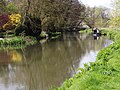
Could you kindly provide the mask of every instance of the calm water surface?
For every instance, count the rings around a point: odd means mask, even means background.
[[[93,35],[85,34],[75,34],[77,33],[71,34],[69,33],[62,36],[62,37],[56,40],[50,40],[46,42],[42,43],[39,43],[35,45],[26,47],[26,48],[15,50],[1,50],[0,53],[0,90],[49,90],[51,86],[60,86],[63,82],[66,79],[71,77],[76,73],[78,68],[84,66],[84,63],[91,62],[95,61],[95,57],[99,50],[100,50],[111,44],[112,42],[111,40],[105,37],[101,37],[97,40],[93,40],[95,39],[91,36]]]

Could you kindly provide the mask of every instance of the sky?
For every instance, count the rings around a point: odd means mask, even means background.
[[[83,4],[88,5],[91,7],[98,6],[102,6],[106,7],[111,8],[111,0],[78,0],[81,1]]]

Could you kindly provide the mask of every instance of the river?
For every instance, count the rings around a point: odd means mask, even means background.
[[[106,47],[112,43],[112,40],[104,36],[101,37],[97,40],[90,34],[66,33],[68,34],[62,34],[64,35],[60,38],[52,40],[49,40],[45,42],[34,44],[36,45],[29,46],[25,48],[14,50],[5,49],[0,51],[0,90],[48,90],[53,86],[57,87],[58,86],[62,85],[63,82],[67,79],[73,76],[77,71],[79,67],[83,67],[84,63],[93,62],[94,62],[97,54],[100,50]]]

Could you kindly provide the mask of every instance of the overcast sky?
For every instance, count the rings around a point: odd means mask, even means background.
[[[97,6],[104,6],[110,8],[111,6],[111,0],[78,0],[80,1],[84,4],[88,5],[92,7]]]

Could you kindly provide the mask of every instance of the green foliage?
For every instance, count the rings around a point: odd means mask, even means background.
[[[106,28],[102,28],[101,30],[103,34],[107,34],[108,38],[109,36],[111,40],[112,38],[115,42],[120,41],[120,39],[117,38],[120,38],[120,35],[119,34],[120,30],[117,28],[108,28],[110,29]]]
[[[0,40],[0,50],[3,49],[16,49],[28,46],[28,45],[32,45],[38,42],[36,40],[34,37],[27,36],[25,37],[18,36],[20,37],[16,36],[18,37],[7,38],[3,39]]]
[[[86,12],[84,20],[87,25],[91,28],[98,27],[106,27],[107,25],[107,23],[110,17],[110,15],[109,17],[110,13],[109,9],[108,9],[104,7],[86,7],[86,11],[85,14]]]
[[[80,30],[79,33],[92,33],[92,29],[87,29],[85,30]]]
[[[15,37],[11,38],[7,39],[8,38],[0,40],[0,45],[4,45],[2,46],[6,45],[4,46],[11,45],[16,45],[21,44],[26,42],[21,38],[19,37]]]
[[[8,5],[6,7],[6,11],[9,13],[14,13],[18,12],[18,10],[14,3],[10,2],[12,3],[8,3]]]
[[[18,9],[13,2],[10,1],[10,2],[6,0],[1,0],[0,3],[0,8],[1,6],[0,10],[0,14],[6,13],[9,14],[7,13],[11,14],[14,13],[18,13]]]
[[[111,18],[111,20],[109,22],[110,27],[119,27],[120,25],[120,16],[118,16]]]
[[[26,12],[27,15],[34,16],[40,19],[41,21],[42,30],[49,32],[55,32],[61,30],[61,29],[73,26],[76,26],[78,22],[78,20],[82,20],[81,19],[80,17],[84,17],[85,6],[81,3],[80,4],[79,0],[71,0],[73,1],[69,0],[21,0],[23,1],[15,0],[11,1],[16,4],[14,5],[18,7],[20,12],[23,14],[25,14]]]
[[[62,35],[61,34],[61,32],[50,32],[52,36]]]
[[[53,89],[51,90],[119,90],[120,88],[120,82],[119,84],[120,80],[120,38],[118,38],[116,39],[118,40],[114,39],[115,41],[114,43],[102,50],[98,53],[96,62],[89,63],[91,64],[89,65],[85,65],[85,66],[82,70],[80,67],[80,72],[73,77],[68,80],[65,81],[61,87]],[[115,30],[111,31],[115,33],[110,33],[112,32],[107,30],[103,31],[109,33],[114,37],[112,38],[120,37],[120,32],[118,31],[113,31]]]
[[[113,14],[112,12],[113,15],[111,19],[110,18],[109,23],[110,27],[119,27],[120,25],[120,0],[114,0],[113,3],[113,9],[112,10]]]
[[[40,37],[44,37],[43,38],[48,36],[46,32],[42,31],[40,35]]]

